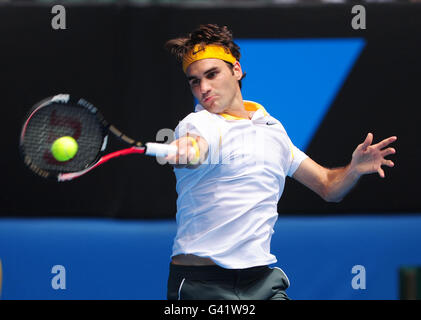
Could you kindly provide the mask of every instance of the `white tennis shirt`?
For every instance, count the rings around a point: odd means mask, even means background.
[[[190,133],[203,137],[209,145],[209,153],[205,162],[196,169],[174,168],[177,182],[176,189],[178,194],[176,219],[177,225],[177,232],[174,242],[172,256],[180,254],[191,254],[212,259],[217,264],[228,269],[239,269],[271,264],[277,261],[270,251],[270,244],[274,226],[278,217],[277,204],[283,192],[286,176],[291,176],[307,156],[293,145],[281,123],[269,115],[263,107],[255,102],[244,101],[246,110],[257,110],[251,120],[237,118],[227,115],[214,114],[207,111],[200,105],[196,105],[196,112],[188,115],[176,126],[176,139]]]

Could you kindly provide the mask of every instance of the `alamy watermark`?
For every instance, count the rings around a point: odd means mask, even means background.
[[[51,21],[51,25],[54,30],[62,30],[66,29],[66,10],[64,6],[62,5],[56,5],[52,7],[51,12],[52,14],[56,14],[54,15]]]
[[[352,268],[351,273],[356,275],[352,278],[351,285],[354,290],[365,290],[366,288],[366,270],[364,266],[362,265],[354,265]]]
[[[54,265],[51,270],[51,274],[55,274],[51,280],[51,287],[55,290],[65,290],[66,288],[66,270],[64,266],[62,265]]]
[[[266,155],[265,151],[270,150],[264,132],[260,130],[241,134],[227,141],[222,144],[222,136],[218,136],[219,143],[214,143],[209,149],[209,153],[203,164],[236,164],[259,165],[263,165],[266,161],[270,161],[273,157],[273,153]],[[159,130],[156,136],[156,141],[160,143],[166,143],[168,144],[174,141],[176,136],[174,130],[167,128]],[[163,157],[156,157],[159,164],[164,165],[169,163],[167,159]],[[292,156],[291,146],[286,143],[281,145],[283,145],[286,152]],[[177,136],[182,137],[188,133],[179,131]],[[187,147],[187,140],[180,140],[180,143],[185,143]],[[180,162],[177,164],[187,164],[187,162]]]
[[[366,10],[364,6],[362,5],[354,5],[351,10],[351,13],[356,15],[352,17],[351,24],[351,25],[354,30],[365,29],[366,29]]]
[[[66,30],[66,8],[62,5],[54,5],[51,10],[51,13],[55,15],[51,21],[51,25],[54,30]],[[353,16],[351,21],[351,25],[354,30],[366,29],[366,8],[362,5],[354,5],[351,10],[351,13],[355,16]]]

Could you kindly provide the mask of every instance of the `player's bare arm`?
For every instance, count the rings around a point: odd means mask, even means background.
[[[372,144],[373,140],[373,134],[369,133],[363,143],[359,144],[352,154],[352,160],[347,166],[333,169],[322,167],[310,158],[304,160],[294,174],[293,178],[305,185],[319,195],[325,200],[331,202],[340,202],[345,196],[355,185],[362,175],[374,173],[378,173],[381,178],[386,177],[382,166],[394,167],[394,162],[384,157],[396,153],[396,149],[388,146],[397,140],[396,135],[383,140],[376,144]]]
[[[172,142],[171,145],[176,145],[178,149],[177,154],[171,155],[166,157],[169,163],[174,165],[177,168],[185,168],[194,169],[198,167],[206,160],[208,153],[208,144],[206,140],[202,137],[197,135],[192,134],[188,134]]]

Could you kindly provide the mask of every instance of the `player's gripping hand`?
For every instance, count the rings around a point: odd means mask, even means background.
[[[208,151],[208,145],[206,141],[202,137],[193,135],[189,135],[180,138],[172,142],[171,145],[177,145],[178,151],[176,154],[167,156],[166,159],[169,163],[177,167],[181,167],[196,168],[206,159]]]

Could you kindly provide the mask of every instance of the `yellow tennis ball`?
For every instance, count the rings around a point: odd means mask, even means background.
[[[69,136],[63,136],[63,137],[56,139],[53,143],[51,147],[51,151],[54,157],[57,161],[64,162],[69,160],[73,158],[76,154],[78,150],[78,145],[76,141],[73,137]]]

